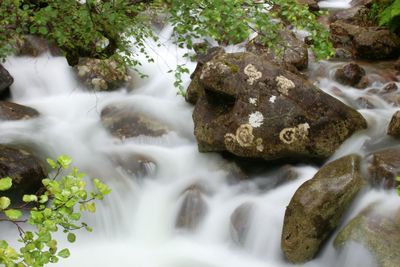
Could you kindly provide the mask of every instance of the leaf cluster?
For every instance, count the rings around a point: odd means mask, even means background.
[[[70,172],[56,180],[59,174],[68,170],[72,161],[69,157],[62,155],[55,161],[48,158],[48,163],[56,173],[53,178],[46,178],[42,180],[44,188],[35,194],[29,195],[24,195],[22,200],[24,204],[14,207],[8,197],[0,196],[0,222],[8,222],[13,224],[17,227],[20,237],[18,240],[22,245],[18,251],[12,247],[4,240],[0,240],[0,264],[4,264],[7,267],[20,267],[27,266],[40,267],[50,263],[54,263],[58,262],[59,258],[67,258],[71,254],[67,248],[59,249],[57,240],[53,236],[54,233],[61,231],[66,234],[68,242],[75,242],[76,237],[73,232],[82,228],[88,231],[93,231],[85,222],[81,222],[82,211],[95,212],[96,210],[95,200],[101,200],[112,191],[103,183],[98,179],[93,179],[95,191],[87,191],[86,187],[86,183],[83,179],[86,174],[79,172],[76,168],[72,168]],[[12,179],[8,177],[0,179],[0,191],[8,190],[12,185]],[[34,230],[28,231],[23,229],[22,224],[28,224],[32,226]]]
[[[390,4],[383,5],[384,9],[383,10],[379,15],[379,25],[382,26],[387,26],[390,30],[395,31],[399,29],[400,27],[400,0],[395,0]]]

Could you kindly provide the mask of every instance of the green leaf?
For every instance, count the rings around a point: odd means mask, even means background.
[[[4,196],[0,198],[0,209],[3,210],[8,208],[11,203],[10,199],[8,197],[4,197]]]
[[[18,210],[13,209],[9,209],[4,212],[5,214],[9,219],[14,221],[19,219],[20,217],[21,219],[22,213],[22,212]]]
[[[61,250],[58,254],[58,256],[63,258],[67,258],[71,255],[70,254],[69,250],[65,248],[66,249]]]
[[[51,168],[56,169],[58,166],[58,164],[53,160],[49,158],[48,157],[47,162],[50,166]]]
[[[4,177],[6,178],[1,178],[0,181],[0,191],[5,191],[11,188],[12,184],[12,179],[9,177]]]
[[[36,195],[24,195],[23,198],[23,202],[34,202],[38,201],[38,199]]]
[[[74,233],[68,233],[67,238],[68,241],[72,243],[75,242],[76,238],[76,237]]]
[[[72,159],[69,157],[65,155],[62,155],[57,158],[57,161],[63,169],[64,169],[68,168],[71,163],[72,163]]]

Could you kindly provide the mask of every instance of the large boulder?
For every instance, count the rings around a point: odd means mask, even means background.
[[[100,91],[114,90],[119,88],[125,85],[131,78],[128,73],[128,69],[125,64],[122,60],[108,59],[103,60],[90,58],[80,58],[78,65],[74,67],[77,73],[78,77],[88,88]]]
[[[290,70],[290,66],[294,66],[299,70],[305,70],[308,66],[308,54],[307,45],[296,37],[294,33],[288,30],[282,30],[280,33],[280,37],[285,45],[279,46],[275,48],[279,49],[283,49],[283,55],[277,55],[273,50],[263,43],[261,37],[259,36],[251,40],[246,46],[246,50],[255,54],[261,55],[265,55],[270,61],[278,65],[281,65]]]
[[[400,173],[400,148],[396,147],[375,152],[368,157],[368,162],[369,180],[371,185],[375,187],[393,188],[398,185],[396,178]]]
[[[321,168],[313,178],[305,182],[295,193],[286,209],[282,233],[281,246],[288,260],[294,263],[302,263],[312,259],[320,249],[324,241],[332,234],[355,197],[362,187],[364,183],[360,173],[360,156],[356,155],[349,155],[329,163]]]
[[[19,149],[0,144],[0,177],[10,177],[13,181],[13,187],[8,191],[3,192],[1,194],[21,200],[21,197],[25,194],[34,194],[42,185],[42,179],[47,178],[47,171],[43,166],[42,162],[31,153],[24,149]]]
[[[335,73],[335,79],[339,82],[345,85],[356,86],[366,74],[365,70],[357,64],[352,62],[347,64],[342,67],[337,69]]]
[[[13,78],[7,70],[0,64],[0,99],[4,98],[5,97],[9,94],[9,88],[13,82],[14,80]]]
[[[36,110],[32,108],[14,103],[12,102],[4,101],[0,101],[0,120],[24,120],[33,118],[39,116],[39,112]]]
[[[356,58],[376,60],[397,58],[400,53],[400,37],[386,28],[374,27],[364,27],[356,25],[340,20],[330,24],[331,39],[335,47],[340,47],[345,49],[351,51]]]
[[[168,132],[167,128],[155,119],[144,114],[132,111],[131,107],[127,106],[110,105],[101,110],[101,120],[104,127],[114,136],[122,139],[126,138],[135,137],[142,135],[156,137],[166,134]]]
[[[194,185],[187,188],[183,194],[183,201],[177,216],[176,223],[176,227],[181,229],[194,230],[196,229],[204,217],[208,209],[207,204],[205,200],[203,191],[201,187],[197,185]]]
[[[282,158],[307,159],[314,158],[323,159],[329,157],[340,145],[346,139],[356,131],[367,127],[365,119],[356,111],[348,107],[336,99],[321,91],[309,82],[290,72],[283,70],[270,62],[268,58],[250,53],[220,54],[208,62],[196,73],[189,88],[195,88],[199,91],[193,117],[195,128],[194,132],[201,152],[227,151],[237,156],[252,158],[262,158],[269,160]]]
[[[334,242],[335,247],[340,248],[347,244],[355,242],[363,246],[372,253],[377,262],[379,267],[398,267],[400,263],[400,210],[396,207],[383,207],[379,205],[372,205],[363,211],[346,225],[338,234]]]

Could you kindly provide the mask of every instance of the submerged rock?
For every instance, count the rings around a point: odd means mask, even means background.
[[[268,160],[283,158],[291,158],[303,160],[316,158],[321,159],[329,157],[339,146],[345,140],[356,131],[367,127],[365,119],[357,112],[317,88],[307,81],[270,63],[268,58],[250,53],[219,54],[205,64],[196,74],[190,86],[201,90],[193,114],[193,118],[195,126],[195,133],[200,152],[227,151],[237,156],[252,158],[262,158]]]
[[[339,82],[345,85],[356,86],[366,74],[365,70],[357,64],[355,63],[349,63],[340,68],[336,70],[335,75],[335,79]]]
[[[24,149],[19,149],[0,144],[0,177],[10,177],[13,181],[13,185],[11,189],[1,193],[4,195],[20,200],[24,194],[34,194],[42,185],[42,179],[47,178],[47,172],[43,166],[41,161],[35,157],[32,153]]]
[[[16,55],[19,56],[25,56],[36,57],[44,53],[49,52],[54,56],[58,56],[62,55],[62,53],[60,49],[53,43],[43,38],[33,35],[26,35],[22,36],[17,39],[16,48]]]
[[[90,58],[83,58],[79,60],[78,66],[74,67],[80,80],[82,80],[86,86],[92,89],[99,91],[114,90],[119,88],[125,85],[131,78],[128,74],[128,69],[125,64],[120,61],[115,60],[111,59],[107,59],[103,60]]]
[[[278,65],[282,65],[285,69],[289,65],[295,66],[298,70],[305,70],[308,66],[308,54],[307,45],[296,37],[294,33],[288,30],[284,30],[280,32],[280,38],[282,38],[282,42],[285,43],[285,47],[278,47],[276,48],[284,50],[283,55],[281,56],[277,56],[272,49],[262,43],[261,38],[257,37],[253,39],[247,44],[246,49],[248,51],[258,55],[263,55],[267,57],[270,61]]]
[[[400,139],[400,111],[397,111],[392,117],[392,118],[389,124],[387,133],[393,137],[397,139]]]
[[[204,195],[200,186],[194,185],[185,190],[183,194],[183,201],[177,217],[176,223],[176,227],[182,229],[193,230],[197,228],[201,221],[204,217],[207,211],[207,203],[205,202]]]
[[[247,237],[247,235],[251,225],[251,221],[254,210],[254,204],[250,202],[245,202],[235,209],[230,218],[230,228],[231,236],[234,242],[240,245],[244,245]]]
[[[397,208],[390,207],[388,212],[387,208],[374,205],[369,207],[349,222],[338,234],[334,242],[335,247],[340,248],[350,242],[355,242],[362,245],[371,252],[374,256],[378,263],[379,267],[398,267],[400,262],[400,210]]]
[[[14,81],[13,77],[10,74],[0,63],[0,99],[2,99],[9,95],[9,88]]]
[[[286,210],[284,220],[281,243],[282,248],[287,258],[294,263],[302,263],[313,259],[320,249],[323,243],[330,236],[337,226],[353,200],[364,184],[360,172],[360,156],[356,155],[349,155],[329,163],[321,168],[314,177],[301,185],[292,198]]]
[[[390,148],[392,149],[387,149],[376,152],[369,156],[368,161],[369,180],[371,185],[375,187],[393,188],[398,185],[396,178],[400,173],[400,148]]]
[[[122,139],[126,138],[135,137],[142,135],[154,137],[162,136],[168,132],[167,128],[155,119],[141,113],[133,112],[129,106],[122,106],[110,105],[101,110],[101,120],[103,125],[113,136],[118,137]]]
[[[32,108],[14,103],[12,102],[4,101],[0,101],[0,120],[24,120],[31,119],[35,117],[39,116],[39,112],[36,110]]]
[[[117,154],[110,156],[112,160],[117,167],[122,169],[127,175],[134,175],[137,177],[143,177],[153,175],[157,172],[157,165],[152,158],[145,155],[135,154],[121,155]]]

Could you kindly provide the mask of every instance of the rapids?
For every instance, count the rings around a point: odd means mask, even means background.
[[[280,239],[285,209],[296,189],[316,173],[318,167],[309,165],[296,165],[300,178],[271,190],[263,190],[260,181],[273,177],[274,173],[263,173],[251,180],[234,183],[230,180],[229,174],[220,167],[226,161],[216,153],[200,154],[193,136],[192,107],[179,96],[172,84],[173,76],[166,72],[177,64],[185,63],[192,71],[196,65],[181,58],[185,51],[177,48],[168,41],[172,29],[166,28],[160,35],[164,44],[160,49],[149,43],[156,64],[144,64],[142,71],[151,77],[144,80],[134,79],[135,89],[131,91],[125,89],[113,92],[87,92],[75,79],[72,71],[64,58],[43,55],[37,58],[10,57],[5,65],[15,80],[12,89],[12,101],[30,106],[38,110],[42,115],[34,120],[0,123],[0,143],[17,143],[35,147],[44,154],[56,157],[62,153],[71,156],[79,169],[95,177],[100,177],[114,190],[100,206],[95,214],[84,218],[94,229],[93,233],[78,232],[76,244],[68,244],[64,237],[60,236],[60,242],[71,250],[71,258],[59,261],[56,266],[69,267],[108,267],[112,266],[141,267],[274,267],[294,266],[285,261],[280,248]],[[150,114],[166,124],[172,131],[160,138],[140,137],[123,140],[112,138],[101,125],[100,114],[101,109],[111,103],[128,103],[136,110]],[[360,111],[368,121],[369,128],[347,140],[330,160],[355,152],[365,155],[372,149],[393,145],[391,139],[384,132],[395,109],[381,99],[375,98],[377,109]],[[189,232],[175,229],[175,220],[182,201],[182,191],[194,184],[199,184],[207,189],[206,201],[208,209],[204,219],[195,231]],[[354,245],[340,252],[334,249],[330,240],[318,257],[303,266],[310,267],[353,267],[357,266],[370,267],[376,266],[373,259],[364,248]],[[325,62],[310,65],[310,74],[321,89],[335,96],[334,88],[344,89],[340,99],[350,105],[367,90],[350,89],[332,80],[333,71],[339,62]],[[243,248],[233,244],[230,235],[230,217],[234,209],[245,202],[253,202],[255,207],[251,220],[251,227]],[[343,224],[375,200],[383,200],[387,206],[399,206],[400,200],[392,191],[369,190],[360,195],[345,218]],[[146,164],[147,176],[127,174],[109,159],[114,155],[125,157],[138,154],[151,158],[156,165]],[[322,6],[346,8],[350,0],[321,1]],[[1,235],[9,240],[15,239],[15,230],[11,227]],[[377,81],[373,86],[380,89],[385,82]],[[185,83],[189,84],[189,77],[185,76]]]

